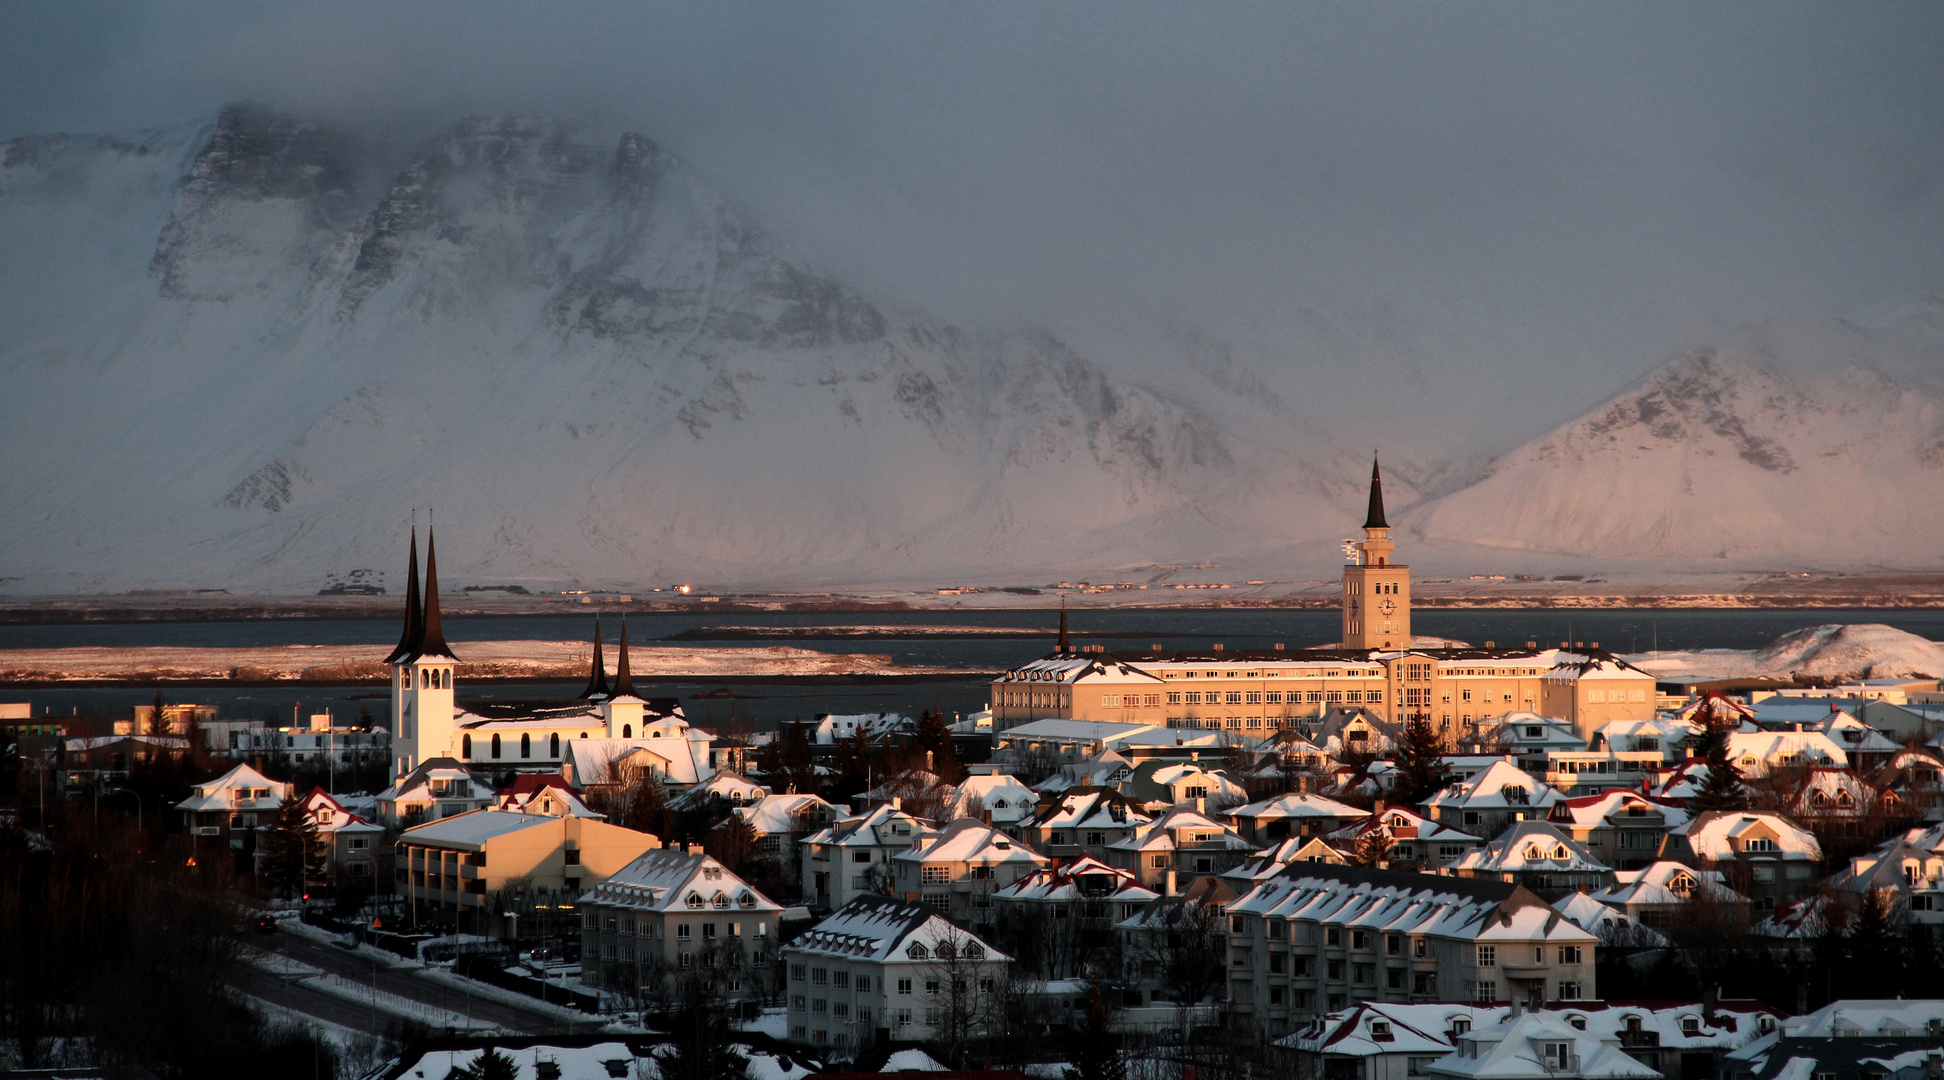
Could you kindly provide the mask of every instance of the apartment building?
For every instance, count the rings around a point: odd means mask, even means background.
[[[415,914],[442,913],[473,933],[505,934],[509,929],[492,919],[495,894],[518,893],[544,904],[549,918],[569,919],[583,890],[600,883],[644,853],[662,846],[652,835],[582,817],[534,815],[494,810],[477,810],[404,830],[395,844],[394,878]]]
[[[892,859],[936,831],[931,825],[901,810],[901,800],[895,799],[859,815],[842,818],[803,838],[799,845],[802,863],[801,883],[805,901],[820,909],[834,910],[863,895],[889,895],[894,889]]]
[[[892,858],[894,891],[909,901],[916,899],[938,912],[964,924],[993,922],[993,895],[1050,864],[1052,860],[984,822],[961,817]]]
[[[647,851],[580,896],[583,979],[595,986],[633,997],[670,999],[682,978],[699,978],[704,994],[727,1001],[763,997],[774,990],[775,953],[781,907],[712,857],[693,847]]]
[[[837,1050],[857,1049],[888,1040],[916,1041],[981,1035],[1000,1023],[1001,995],[1010,958],[977,936],[954,925],[925,904],[903,902],[884,896],[861,896],[851,900],[780,951],[786,968],[787,1026],[790,1041]]]
[[[1298,862],[1228,905],[1231,1012],[1271,1039],[1283,1036],[1318,1013],[1337,1011],[1363,1001],[1569,1001],[1595,997],[1594,952],[1599,939],[1565,919],[1529,890],[1511,883]]]

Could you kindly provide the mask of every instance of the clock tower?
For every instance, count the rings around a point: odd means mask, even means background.
[[[1374,460],[1367,517],[1364,524],[1365,538],[1345,545],[1350,560],[1343,572],[1342,613],[1342,648],[1355,650],[1408,648],[1412,639],[1410,623],[1410,584],[1408,566],[1394,564],[1391,559],[1395,545],[1388,537],[1389,528],[1383,507],[1380,472]]]

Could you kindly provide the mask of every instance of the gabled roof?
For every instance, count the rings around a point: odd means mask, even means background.
[[[1133,806],[1127,798],[1116,791],[1102,790],[1069,789],[1050,800],[1039,804],[1030,825],[1034,828],[1054,829],[1123,828],[1145,824],[1153,819]]]
[[[1565,917],[1579,927],[1601,938],[1603,944],[1616,944],[1642,946],[1667,944],[1663,936],[1641,924],[1622,911],[1608,906],[1586,893],[1575,890],[1555,903],[1554,907]]]
[[[970,775],[957,786],[947,804],[946,812],[954,816],[970,815],[972,802],[976,799],[985,813],[997,824],[1013,824],[1031,817],[1036,811],[1038,801],[1034,791],[1010,774],[994,774]]]
[[[889,897],[868,895],[853,899],[785,947],[785,954],[801,953],[880,962],[931,960],[940,944],[949,943],[957,950],[975,944],[985,960],[1010,960],[980,938],[953,925],[924,904],[900,902]]]
[[[1673,861],[1657,861],[1641,870],[1615,872],[1615,884],[1592,894],[1591,899],[1607,906],[1620,908],[1636,904],[1677,904],[1699,899],[1721,903],[1745,903],[1747,899],[1726,886],[1721,871],[1698,870]]]
[[[783,909],[714,858],[704,853],[670,848],[647,851],[580,898],[581,903],[613,904],[641,910],[668,912],[691,911],[775,912]]]
[[[1395,839],[1429,843],[1458,844],[1482,844],[1482,838],[1440,823],[1405,806],[1390,806],[1327,834],[1330,839],[1353,842],[1371,830],[1383,830]]]
[[[1202,763],[1159,760],[1151,760],[1141,763],[1124,783],[1123,789],[1134,802],[1144,805],[1160,802],[1174,802],[1174,786],[1186,782],[1200,782],[1208,788],[1206,798],[1215,803],[1243,801],[1246,797],[1244,789],[1223,768],[1210,768]]]
[[[887,804],[880,804],[863,814],[842,818],[805,838],[803,843],[847,847],[870,846],[908,846],[917,839],[929,835],[934,831],[921,820]],[[909,839],[895,831],[900,825],[910,830]]]
[[[320,831],[335,833],[383,833],[383,827],[369,821],[350,809],[320,787],[315,787],[303,800],[305,810]],[[329,821],[318,820],[320,810],[328,808],[331,812]]]
[[[1252,847],[1227,827],[1204,814],[1189,807],[1177,807],[1169,810],[1146,825],[1138,827],[1132,835],[1108,846],[1113,850],[1156,852],[1174,850],[1183,844],[1212,844],[1234,850],[1248,851]],[[1192,837],[1208,837],[1202,840],[1177,840],[1183,834]]]
[[[834,806],[815,794],[768,794],[751,806],[733,807],[731,812],[749,822],[753,830],[759,834],[787,834],[797,830],[799,817],[814,810],[826,817],[834,810]]]
[[[964,863],[983,866],[1007,864],[1046,865],[1049,859],[978,819],[960,818],[949,823],[920,849],[916,848],[895,855],[892,861],[921,863]]]
[[[1111,867],[1088,854],[1076,857],[1056,860],[995,893],[996,898],[1017,901],[1059,902],[1084,899],[1131,903],[1148,903],[1158,898],[1159,894],[1142,886],[1135,874]]]
[[[474,786],[489,792],[481,776],[459,760],[449,757],[435,757],[421,762],[412,772],[397,780],[378,797],[382,800],[395,801],[413,794],[419,789],[428,788],[432,778],[453,779],[464,779]]]
[[[1178,895],[1161,897],[1139,910],[1135,915],[1116,924],[1119,928],[1130,929],[1163,930],[1176,926],[1186,915],[1202,913],[1207,908],[1218,914],[1241,895],[1235,887],[1215,876],[1200,876],[1189,882]]]
[[[1607,1045],[1591,1032],[1577,1029],[1555,1011],[1518,1013],[1489,1028],[1481,1028],[1459,1038],[1459,1042],[1476,1048],[1475,1053],[1454,1053],[1439,1059],[1429,1067],[1434,1074],[1492,1080],[1550,1080],[1560,1074],[1559,1067],[1547,1068],[1540,1043],[1565,1043],[1571,1047],[1570,1053],[1577,1063],[1571,1074],[1583,1080],[1660,1080],[1661,1072],[1627,1055],[1616,1045]]]
[[[1543,810],[1549,808],[1561,798],[1557,790],[1529,775],[1508,760],[1496,762],[1470,780],[1453,784],[1425,801],[1427,808],[1445,806],[1472,810],[1491,809]],[[1507,797],[1506,792],[1514,787],[1524,792],[1524,801],[1515,801]]]
[[[1763,811],[1714,811],[1701,814],[1687,823],[1671,830],[1670,835],[1683,837],[1696,857],[1713,860],[1738,859],[1741,855],[1741,842],[1752,833],[1768,833],[1779,849],[1773,853],[1787,859],[1821,860],[1821,848],[1814,835],[1782,815]]]
[[[175,805],[184,811],[222,810],[231,809],[232,803],[228,793],[236,789],[267,789],[269,802],[258,804],[258,809],[279,807],[290,790],[291,785],[271,780],[246,764],[238,764],[217,778],[195,786],[190,797]]]
[[[524,773],[518,775],[512,784],[496,793],[492,804],[494,809],[543,814],[549,816],[569,816],[600,819],[605,816],[589,808],[585,802],[583,793],[569,784],[557,773]]]
[[[1285,819],[1346,822],[1370,816],[1371,812],[1320,795],[1307,793],[1289,793],[1234,808],[1225,812],[1226,818],[1251,819],[1259,823]]]
[[[1689,815],[1683,803],[1675,800],[1651,795],[1630,789],[1614,789],[1595,795],[1565,798],[1555,804],[1547,816],[1547,820],[1580,828],[1596,828],[1606,825],[1627,825],[1629,808],[1642,807],[1660,814],[1665,827],[1671,828],[1687,821]]]
[[[1504,834],[1481,848],[1468,852],[1453,864],[1454,869],[1488,873],[1544,872],[1605,873],[1610,869],[1595,858],[1589,850],[1548,822],[1528,820],[1516,824]]]

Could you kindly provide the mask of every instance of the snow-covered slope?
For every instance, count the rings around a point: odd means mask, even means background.
[[[1848,678],[1944,677],[1944,645],[1882,624],[1828,624],[1791,631],[1762,650],[1705,650],[1636,655],[1628,660],[1658,676],[1703,678],[1793,677],[1798,675],[1825,679]]]
[[[1477,482],[1419,506],[1407,516],[1412,532],[1428,539],[1502,549],[1693,564],[1730,558],[1745,566],[1934,567],[1944,562],[1934,531],[1944,506],[1944,331],[1944,303],[1917,304],[1876,329],[1835,321],[1794,321],[1748,328],[1717,348],[1700,349],[1665,366],[1637,387],[1541,439],[1501,457]]]
[[[400,561],[409,508],[436,506],[448,581],[638,583],[676,579],[726,583],[861,582],[1197,559],[1298,541],[1323,552],[1355,514],[1359,462],[1323,442],[1298,447],[1252,394],[1213,387],[1202,400],[1129,382],[1045,332],[971,333],[918,311],[891,311],[780,248],[648,138],[522,118],[467,119],[423,143],[387,181],[358,142],[323,125],[236,106],[211,126],[125,140],[19,140],[0,155],[0,224],[17,294],[4,299],[0,367],[13,391],[0,406],[0,545],[14,592],[201,585],[306,592],[365,569],[378,581]],[[42,284],[16,254],[53,244],[34,224],[50,213],[90,224],[83,258]]]

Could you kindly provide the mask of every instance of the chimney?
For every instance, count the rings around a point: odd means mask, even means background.
[[[1198,813],[1206,813],[1206,797],[1197,797],[1195,800],[1195,808]]]
[[[1797,990],[1795,1011],[1797,1015],[1804,1015],[1810,1012],[1809,1003],[1809,988],[1807,984],[1799,984]]]
[[[1599,644],[1596,640],[1590,643],[1590,649],[1595,650],[1599,649]]]
[[[927,773],[935,771],[934,758],[934,751],[926,750],[926,768]]]
[[[1944,1075],[1944,1054],[1934,1051],[1926,1054],[1924,1065],[1924,1075],[1929,1080],[1933,1080]]]
[[[1171,868],[1166,872],[1166,876],[1164,884],[1163,896],[1174,896],[1178,894],[1177,879],[1177,872]]]
[[[1274,643],[1273,649],[1278,652],[1285,651],[1285,643]]]
[[[1382,815],[1386,809],[1387,805],[1386,799],[1382,797],[1377,797],[1374,801],[1373,805],[1372,816],[1377,817]]]
[[[1309,776],[1306,774],[1299,774],[1296,779],[1297,781],[1297,793],[1302,794],[1307,794],[1309,785]]]
[[[1221,643],[1215,643],[1212,647],[1213,651],[1219,652],[1224,650],[1224,645]]]
[[[1489,640],[1485,642],[1485,647],[1488,649],[1495,649],[1496,645],[1495,641]]]
[[[893,810],[901,810],[902,801],[901,796],[893,796],[891,800],[891,806]]]
[[[1510,1003],[1510,1007],[1507,1020],[1516,1020],[1522,1013],[1523,1000],[1517,997],[1513,997]]]
[[[1711,985],[1704,989],[1701,1003],[1704,1022],[1713,1024],[1718,1006],[1720,987]]]
[[[1530,641],[1525,642],[1525,647],[1528,649],[1537,649],[1536,641]]]

